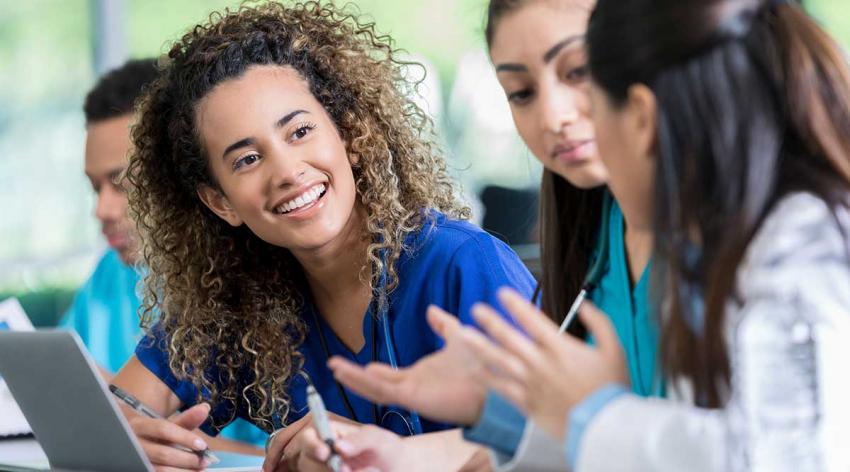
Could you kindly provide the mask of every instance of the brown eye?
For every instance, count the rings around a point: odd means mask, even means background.
[[[238,170],[243,167],[255,163],[259,159],[259,155],[255,154],[251,154],[240,157],[233,164],[233,170]]]
[[[588,77],[589,73],[589,69],[586,65],[576,68],[572,69],[567,73],[566,78],[568,81],[575,82],[583,81]]]
[[[510,93],[507,96],[508,101],[513,104],[518,105],[522,105],[529,102],[533,94],[530,89],[523,89],[518,91]]]
[[[305,125],[307,124],[301,126],[292,133],[291,137],[295,140],[301,139],[308,135],[310,131],[314,129],[314,125]]]

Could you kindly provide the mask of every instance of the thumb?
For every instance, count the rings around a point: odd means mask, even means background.
[[[190,408],[170,418],[170,421],[190,431],[197,428],[206,421],[209,416],[210,406],[208,403],[201,403]]]

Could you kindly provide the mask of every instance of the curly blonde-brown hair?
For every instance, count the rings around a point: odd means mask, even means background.
[[[432,208],[455,218],[467,218],[469,209],[460,204],[435,141],[432,122],[411,99],[416,84],[405,79],[404,63],[390,38],[376,33],[374,24],[360,21],[357,12],[311,1],[288,6],[272,3],[212,14],[206,23],[196,26],[173,45],[162,65],[161,77],[148,89],[140,104],[140,118],[132,133],[135,149],[127,172],[131,212],[140,230],[143,258],[149,269],[142,311],[143,324],[149,328],[157,318],[171,368],[178,378],[189,380],[215,404],[225,402],[233,408],[242,401],[254,422],[270,431],[273,417],[287,418],[290,407],[286,389],[289,379],[300,371],[303,361],[298,350],[307,333],[300,314],[304,299],[299,291],[302,270],[287,249],[266,243],[244,226],[233,228],[205,207],[195,192],[202,184],[219,188],[211,175],[196,129],[195,106],[218,84],[238,77],[253,65],[277,64],[294,68],[308,83],[309,88],[334,121],[350,154],[360,156],[354,171],[357,195],[368,216],[363,236],[371,240],[360,276],[373,290],[382,285],[391,291],[397,284],[396,265],[407,235],[423,227]],[[240,390],[236,379],[249,378]],[[379,282],[384,271],[386,283]]]

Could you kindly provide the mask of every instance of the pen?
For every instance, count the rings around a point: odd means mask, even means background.
[[[562,323],[559,328],[559,333],[564,333],[571,323],[576,316],[581,305],[585,299],[587,295],[588,289],[585,287],[583,287],[574,301],[569,310]]]
[[[109,389],[115,396],[135,411],[147,417],[155,419],[166,419],[145,405],[131,394],[114,385],[110,384]],[[186,451],[203,455],[211,464],[215,464],[219,462],[219,459],[208,449],[201,451],[190,450],[183,447],[179,447]]]
[[[341,471],[342,461],[335,451],[334,446],[334,441],[327,412],[325,406],[321,397],[312,384],[308,384],[307,389],[307,400],[309,409],[313,416],[313,424],[317,431],[319,436],[331,449],[331,454],[327,461],[327,464],[333,472]]]

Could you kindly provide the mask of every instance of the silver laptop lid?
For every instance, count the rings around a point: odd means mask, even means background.
[[[77,335],[71,331],[53,330],[42,330],[30,332],[0,331],[0,372],[24,414],[53,468],[76,470],[146,472],[153,470],[144,453],[121,412],[108,391],[105,383],[97,373],[96,366],[86,353]]]

